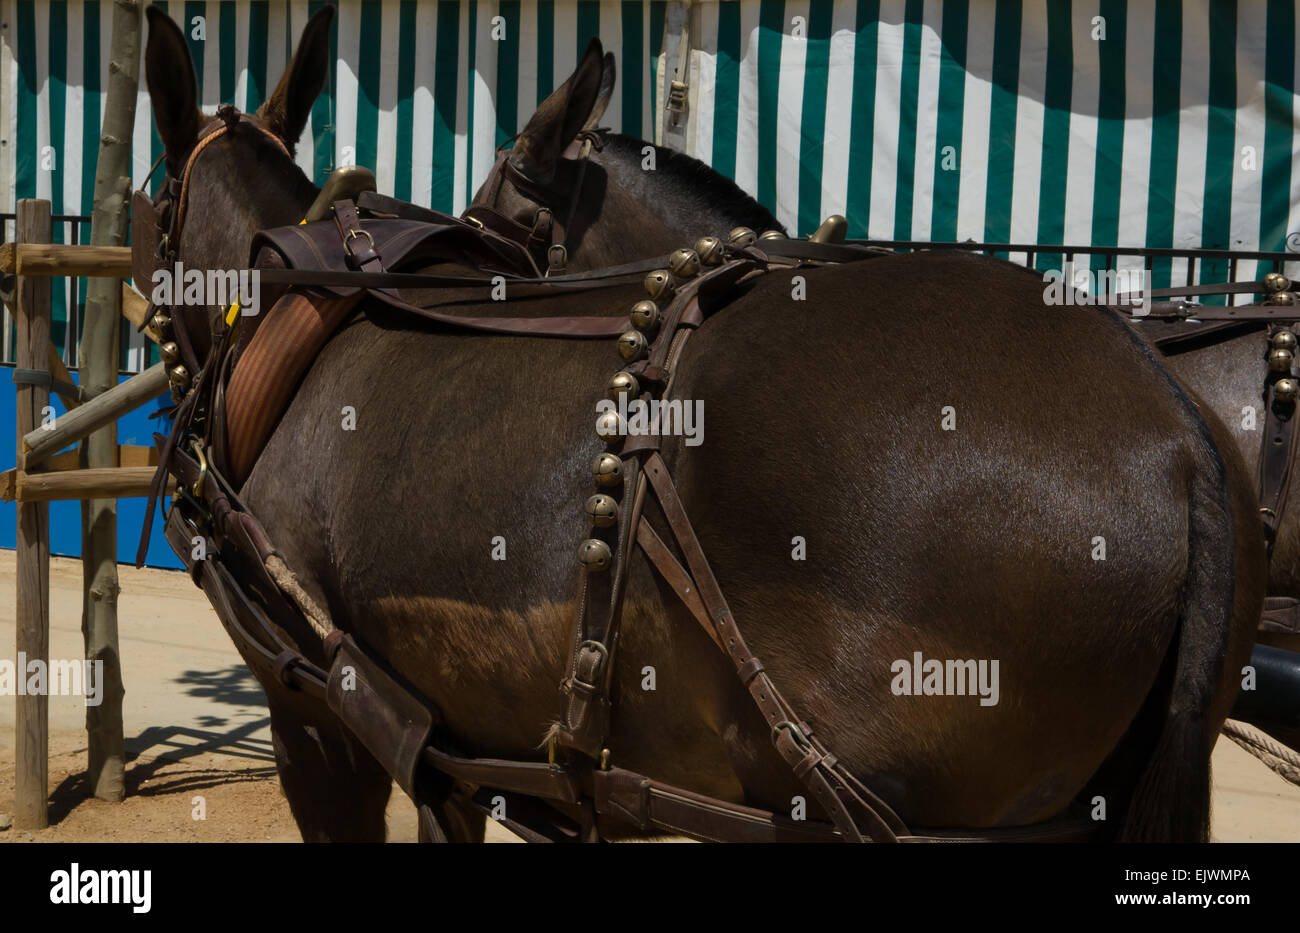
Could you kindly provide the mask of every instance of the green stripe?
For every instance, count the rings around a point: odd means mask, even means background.
[[[1182,6],[1180,0],[1156,0],[1152,73],[1152,129],[1145,246],[1170,248],[1173,242],[1179,138],[1179,125],[1182,30]],[[1151,288],[1163,288],[1171,286],[1171,260],[1163,258],[1151,261]],[[1287,102],[1288,124],[1290,120],[1290,98]]]
[[[969,0],[947,0],[942,9],[940,70],[936,122],[936,153],[934,171],[930,240],[936,242],[954,242],[956,238],[961,172],[965,70],[969,13]],[[953,150],[952,168],[944,170],[945,148],[951,146]]]
[[[221,102],[233,102],[236,89],[235,51],[237,43],[237,11],[234,5],[229,3],[222,3],[219,9],[218,35],[220,55],[219,66],[219,94]],[[319,6],[320,2],[312,5]]]
[[[578,0],[576,20],[576,55],[581,56],[584,52],[588,42],[599,35],[600,17],[600,11],[599,0]]]
[[[357,64],[357,104],[355,142],[356,165],[374,169],[377,158],[378,117],[382,56],[378,53],[382,40],[382,9],[378,0],[362,0],[360,11],[360,24],[359,47],[363,51]]]
[[[1206,168],[1203,196],[1201,247],[1225,250],[1231,247],[1231,220],[1232,182],[1237,154],[1235,143],[1236,90],[1236,39],[1237,5],[1235,0],[1211,0],[1209,15],[1210,54],[1209,59],[1210,76],[1206,150]],[[1203,262],[1198,268],[1201,281],[1217,281],[1226,278],[1227,260]],[[1224,296],[1206,296],[1206,304],[1224,304]]]
[[[437,15],[436,69],[434,90],[433,153],[430,206],[436,210],[451,211],[454,205],[455,139],[457,89],[460,73],[459,50],[459,0],[439,0]]]
[[[1061,244],[1064,234],[1065,197],[1069,155],[1070,113],[1072,93],[1073,55],[1071,33],[1071,4],[1068,0],[1047,5],[1047,51],[1037,230],[1037,242],[1044,244]],[[1061,267],[1061,255],[1039,254],[1035,265],[1041,270]],[[993,160],[990,154],[990,175]]]
[[[784,20],[784,0],[761,0],[757,49],[758,109],[754,117],[757,123],[757,200],[774,213],[777,206],[776,159],[779,85]]]
[[[1020,52],[1021,10],[1018,0],[997,0],[995,17],[988,162],[988,179],[985,203],[985,240],[989,242],[1005,242],[1009,237],[1014,178],[1014,162]]]
[[[821,222],[822,158],[824,146],[826,111],[833,4],[829,2],[813,2],[809,9],[805,64],[803,72],[803,94],[801,108],[798,215],[796,235],[807,235],[815,231]]]
[[[849,237],[862,238],[870,237],[869,226],[871,193],[877,57],[878,53],[879,0],[857,0],[850,133],[849,174],[846,195],[846,214],[849,224]]]
[[[394,197],[410,201],[412,184],[413,105],[415,50],[418,38],[416,34],[416,0],[402,0],[399,12],[398,95],[396,119],[396,151],[398,156],[395,160]]]
[[[1269,25],[1266,44],[1264,109],[1265,129],[1262,168],[1262,188],[1259,248],[1263,250],[1284,250],[1288,231],[1293,137],[1293,103],[1295,83],[1295,51],[1294,44],[1296,11],[1294,0],[1269,0],[1266,19]]]
[[[498,14],[504,18],[505,38],[497,43],[496,108],[496,145],[502,144],[519,130],[519,63],[521,43],[521,21],[519,0],[500,0]]]
[[[1118,245],[1118,235],[1125,121],[1126,0],[1102,0],[1098,11],[1106,23],[1106,39],[1099,42],[1099,81],[1091,233],[1091,245]],[[1090,267],[1095,270],[1106,269],[1106,258],[1095,253],[1090,258]]]
[[[537,103],[538,107],[550,94],[554,88],[553,80],[554,70],[554,0],[539,0],[537,15]]]
[[[653,0],[650,4],[650,75],[657,75],[659,61],[665,36],[666,8],[666,0]],[[650,105],[651,110],[649,139],[653,140],[657,134],[660,123],[660,115],[663,102],[660,99],[660,91],[656,80],[656,85],[652,90]],[[720,9],[724,8],[727,4],[720,4]]]
[[[19,75],[19,91],[17,95],[15,155],[16,199],[33,198],[36,191],[36,174],[39,164],[37,141],[37,109],[40,90],[37,83],[36,57],[35,9],[33,0],[19,0],[17,7],[17,46],[15,51]]]
[[[249,112],[256,110],[265,100],[271,90],[267,86],[267,48],[269,40],[269,4],[264,0],[253,0],[249,7],[247,70],[247,101],[245,109]]]
[[[82,50],[84,103],[82,114],[82,140],[81,169],[83,178],[79,214],[88,215],[93,211],[95,174],[98,156],[100,128],[99,122],[100,104],[103,90],[101,86],[100,63],[101,59],[100,38],[99,0],[86,0]],[[90,228],[86,225],[81,232],[81,242],[89,243]],[[83,292],[85,280],[81,279]]]
[[[644,76],[645,72],[645,50],[643,28],[642,4],[637,0],[623,0],[620,7],[622,40],[621,57],[618,62],[623,71],[619,76],[622,83],[622,111],[620,132],[639,138],[643,131],[642,121]]]
[[[898,133],[894,238],[902,240],[911,239],[917,129],[919,98],[920,50],[922,34],[923,0],[907,0],[904,12],[903,44],[899,102],[899,129]]]
[[[158,132],[156,120],[151,107],[150,132],[150,154],[149,163],[151,167],[158,160],[163,153],[164,147]],[[155,195],[166,174],[161,167],[151,178],[152,191]],[[167,0],[158,0],[153,5],[166,15],[170,15]],[[146,40],[142,34],[142,44]]]
[[[320,185],[334,169],[336,137],[333,116],[335,105],[335,89],[337,85],[337,41],[338,19],[335,15],[330,27],[330,68],[327,85],[312,107],[312,124],[314,147],[313,169],[314,173],[313,181]],[[309,15],[313,15],[328,4],[328,0],[313,0],[309,5]],[[225,45],[225,12],[229,5],[223,4],[223,49],[229,47]],[[224,55],[222,60],[233,58]]]
[[[713,127],[712,168],[730,178],[735,178],[736,152],[738,125],[739,78],[741,55],[740,3],[719,3],[718,8],[718,30]]]
[[[72,159],[65,147],[67,106],[67,19],[68,13],[66,0],[55,0],[49,5],[48,34],[48,87],[49,143],[53,153],[52,168],[50,172],[50,194],[51,214],[65,214],[64,189],[65,176]],[[57,279],[52,290],[50,339],[60,355],[64,355],[69,336],[68,319],[67,280]],[[52,226],[51,243],[62,244],[66,240],[65,224],[56,222]]]
[[[472,199],[474,192],[473,182],[474,148],[476,133],[475,119],[476,73],[476,49],[478,0],[470,0],[468,16],[469,32],[467,44],[468,54],[468,64],[466,79],[468,83],[467,94],[467,119],[468,131],[466,135],[465,178],[465,198],[467,203]]]

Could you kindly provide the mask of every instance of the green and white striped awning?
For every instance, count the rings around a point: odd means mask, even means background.
[[[1292,0],[724,0],[689,4],[686,149],[736,180],[802,235],[830,213],[845,213],[854,237],[1280,250],[1300,247],[1300,112],[1296,68],[1300,27]],[[298,161],[318,182],[341,161],[373,165],[383,191],[440,209],[459,212],[490,167],[495,146],[515,133],[540,101],[568,75],[590,36],[598,35],[618,59],[620,83],[604,122],[615,130],[651,138],[661,132],[666,78],[661,69],[668,3],[630,0],[339,0],[335,71],[299,148]],[[0,128],[8,197],[50,197],[56,213],[89,213],[109,48],[110,0],[0,0],[4,20]],[[271,90],[317,0],[173,0],[162,5],[188,32],[206,112],[225,100],[253,110]],[[142,93],[136,130],[135,173],[142,179],[160,149]],[[1179,275],[1176,261],[1157,276]]]

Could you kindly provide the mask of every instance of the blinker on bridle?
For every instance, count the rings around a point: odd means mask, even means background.
[[[485,184],[492,192],[486,203],[467,207],[461,216],[465,221],[510,240],[520,246],[541,266],[544,257],[544,276],[560,275],[566,273],[568,256],[565,236],[575,217],[591,150],[602,150],[604,129],[583,129],[574,138],[581,145],[577,156],[578,176],[570,197],[570,204],[562,222],[556,220],[553,209],[545,205],[550,196],[541,184],[525,175],[510,158],[511,149],[506,148],[518,138],[518,133],[496,146],[497,159]],[[503,188],[507,180],[522,197],[538,204],[531,227],[504,215],[497,209]]]

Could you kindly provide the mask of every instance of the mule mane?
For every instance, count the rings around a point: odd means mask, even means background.
[[[770,229],[785,230],[782,224],[764,207],[730,179],[700,160],[670,148],[659,146],[630,135],[606,132],[602,163],[616,169],[619,179],[625,186],[638,193],[651,209],[673,227],[699,229],[702,221],[707,221],[717,235],[724,235],[734,226],[747,226],[760,233]],[[642,171],[643,147],[652,145],[655,151],[655,168],[653,172]]]

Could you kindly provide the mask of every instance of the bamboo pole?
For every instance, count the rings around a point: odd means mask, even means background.
[[[16,554],[16,657],[47,662],[49,638],[49,513],[47,504],[31,502],[17,505]],[[48,825],[48,696],[41,692],[35,695],[23,691],[16,698],[15,775],[15,822],[21,829],[42,829]],[[49,279],[21,276],[17,283],[17,368],[46,372],[51,323],[51,283]],[[49,242],[52,234],[50,202],[25,198],[17,204],[17,238],[19,242]],[[19,382],[16,388],[17,405],[16,418],[20,449],[23,437],[43,421],[49,398],[48,387],[28,382]]]
[[[30,431],[20,438],[18,464],[28,472],[61,449],[86,437],[100,427],[113,422],[123,415],[168,392],[169,384],[164,364],[158,363],[149,369],[106,391],[57,419],[53,424]]]

